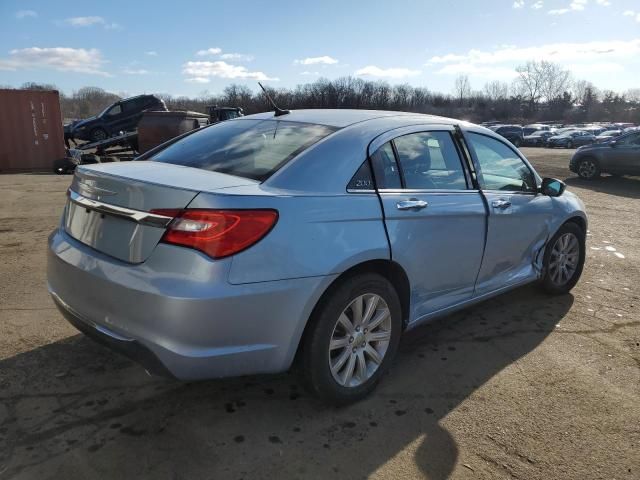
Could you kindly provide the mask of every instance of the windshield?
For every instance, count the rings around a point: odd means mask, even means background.
[[[150,158],[149,160],[186,166],[263,181],[273,174],[288,161],[337,129],[322,125],[299,123],[275,120],[231,120],[202,129],[169,146]]]

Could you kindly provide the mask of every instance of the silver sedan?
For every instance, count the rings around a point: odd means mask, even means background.
[[[49,237],[48,289],[61,311],[81,331],[141,362],[148,371],[186,380],[285,371],[297,360],[311,391],[336,404],[358,400],[372,391],[394,358],[402,333],[434,318],[535,281],[552,294],[565,294],[578,282],[584,263],[587,220],[582,203],[558,179],[541,179],[523,155],[504,138],[483,127],[447,118],[407,113],[346,110],[303,110],[277,115],[265,113],[243,117],[207,127],[164,145],[133,162],[84,166],[76,170],[59,227]]]

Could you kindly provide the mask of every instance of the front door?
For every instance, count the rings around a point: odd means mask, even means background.
[[[538,274],[535,265],[538,255],[548,239],[550,221],[552,214],[552,201],[550,197],[537,193],[537,182],[532,170],[509,145],[495,138],[477,133],[466,133],[465,137],[478,171],[478,182],[487,201],[489,211],[486,247],[474,295],[478,296],[536,278]]]
[[[407,273],[411,287],[411,310],[410,321],[414,322],[427,315],[472,298],[476,277],[481,264],[485,235],[486,210],[480,191],[471,189],[450,126],[439,130],[424,126],[422,131],[416,131],[394,137],[379,147],[372,156],[376,183],[383,206],[386,226],[390,242],[392,259],[401,265]]]
[[[611,150],[605,153],[605,158],[607,170],[610,170],[615,173],[634,175],[640,174],[640,132],[636,132],[619,138]]]

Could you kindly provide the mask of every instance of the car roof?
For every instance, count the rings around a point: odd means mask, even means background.
[[[233,119],[236,121],[256,119],[261,120],[266,119],[318,124],[339,128],[343,128],[358,123],[383,118],[395,117],[420,118],[423,123],[444,124],[455,124],[461,121],[433,115],[405,112],[374,110],[344,109],[303,109],[299,110],[292,110],[287,114],[279,117],[275,117],[273,111],[266,112],[245,116],[240,119]]]

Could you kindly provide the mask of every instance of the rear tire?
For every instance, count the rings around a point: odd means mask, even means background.
[[[326,401],[338,405],[351,403],[360,400],[373,391],[395,356],[400,339],[402,327],[402,315],[399,297],[393,286],[386,278],[374,273],[365,273],[346,278],[331,288],[320,301],[311,317],[302,345],[302,370],[305,382],[309,390]]]
[[[90,134],[91,142],[96,142],[104,140],[108,137],[107,133],[104,129],[99,127],[92,130]]]
[[[521,145],[521,141],[519,139],[515,139],[513,143],[513,145],[517,148],[519,148]]]
[[[567,150],[568,149],[572,149],[573,147],[573,143],[572,141],[568,141],[566,145]]]
[[[545,250],[543,265],[544,273],[540,283],[542,287],[548,294],[557,295],[568,293],[578,282],[583,269],[585,258],[585,233],[577,224],[570,222],[564,224],[549,241]]]

